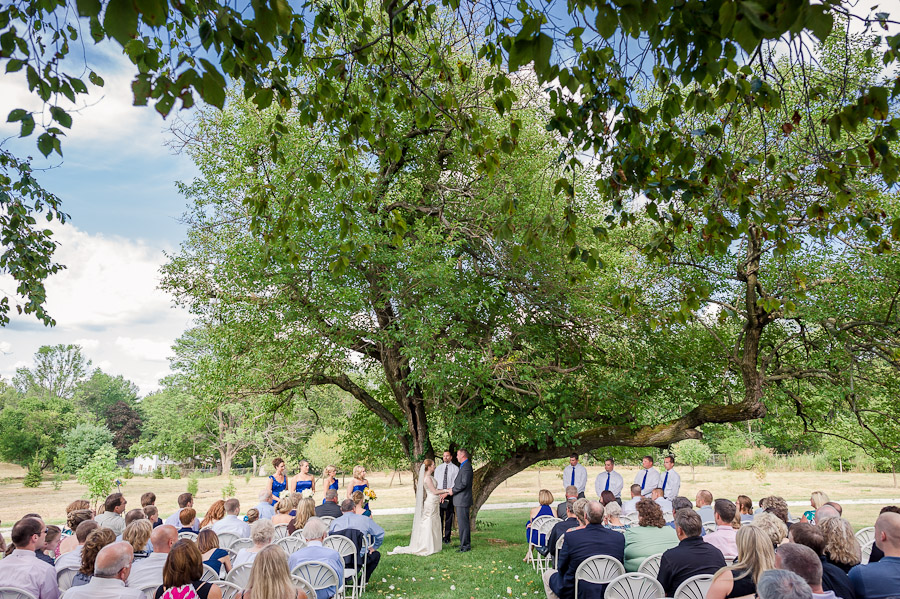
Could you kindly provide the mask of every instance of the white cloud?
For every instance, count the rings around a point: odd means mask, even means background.
[[[96,349],[100,344],[99,340],[95,339],[85,338],[80,339],[75,339],[74,344],[79,346],[85,350]]]
[[[119,347],[126,353],[131,356],[148,360],[159,361],[166,361],[168,356],[172,355],[171,347],[172,343],[168,341],[153,340],[144,338],[118,337],[115,341],[115,345]]]
[[[9,342],[3,341],[4,342],[0,342],[0,354],[6,354],[11,352],[12,348],[11,344]]]

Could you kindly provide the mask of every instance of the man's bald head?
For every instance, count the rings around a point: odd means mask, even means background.
[[[900,514],[892,512],[886,512],[879,515],[875,523],[875,544],[883,551],[886,556],[896,557],[900,557]]]
[[[133,558],[133,549],[130,543],[122,541],[110,544],[102,548],[97,555],[94,568],[94,576],[100,578],[108,578],[106,579],[118,578],[124,581],[127,580]]]
[[[161,525],[153,530],[150,540],[155,553],[168,553],[170,549],[178,539],[178,531],[174,526],[168,525]]]
[[[815,520],[817,524],[822,522],[827,519],[841,516],[835,508],[829,505],[825,504],[820,508],[816,511]]]

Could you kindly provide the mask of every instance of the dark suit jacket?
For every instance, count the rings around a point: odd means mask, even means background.
[[[315,507],[315,513],[317,517],[321,517],[325,516],[337,518],[341,517],[342,513],[339,505],[332,502],[325,502],[325,503]]]
[[[843,599],[857,599],[857,596],[846,572],[836,565],[832,563],[824,556],[820,556],[822,563],[823,570],[822,583],[823,590],[828,591],[834,591],[835,595]]]
[[[657,579],[663,587],[667,597],[674,596],[675,591],[681,583],[693,576],[703,574],[714,574],[721,568],[726,566],[726,562],[721,551],[714,546],[704,541],[701,536],[684,538],[677,546],[665,551],[662,556]]]
[[[547,546],[551,560],[555,560],[556,546],[558,539],[571,529],[577,527],[578,523],[577,519],[573,517],[562,521],[555,524],[547,538]]]
[[[551,590],[561,599],[574,599],[575,577],[578,566],[587,559],[596,555],[605,555],[615,558],[624,564],[625,539],[623,534],[605,528],[598,524],[589,524],[586,528],[567,532],[559,558],[558,571],[552,574],[550,581]],[[579,587],[579,599],[602,599],[606,585],[597,585],[580,582]]]
[[[473,471],[470,458],[461,464],[453,488],[453,505],[456,507],[470,507],[472,504],[472,491],[471,489],[473,477]]]

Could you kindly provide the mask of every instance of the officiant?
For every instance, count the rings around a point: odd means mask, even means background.
[[[434,477],[440,489],[452,489],[459,471],[459,467],[453,463],[453,454],[449,451],[444,451],[442,461],[435,469]],[[440,514],[441,518],[443,543],[448,545],[450,542],[451,534],[454,516],[453,497],[448,495],[440,502]]]

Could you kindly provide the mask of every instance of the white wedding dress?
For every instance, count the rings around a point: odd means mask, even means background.
[[[442,547],[439,504],[441,499],[437,493],[436,480],[430,475],[425,476],[424,472],[420,470],[419,484],[417,488],[417,503],[412,532],[409,546],[399,546],[393,549],[389,554],[410,554],[422,556],[430,555],[441,551]]]

